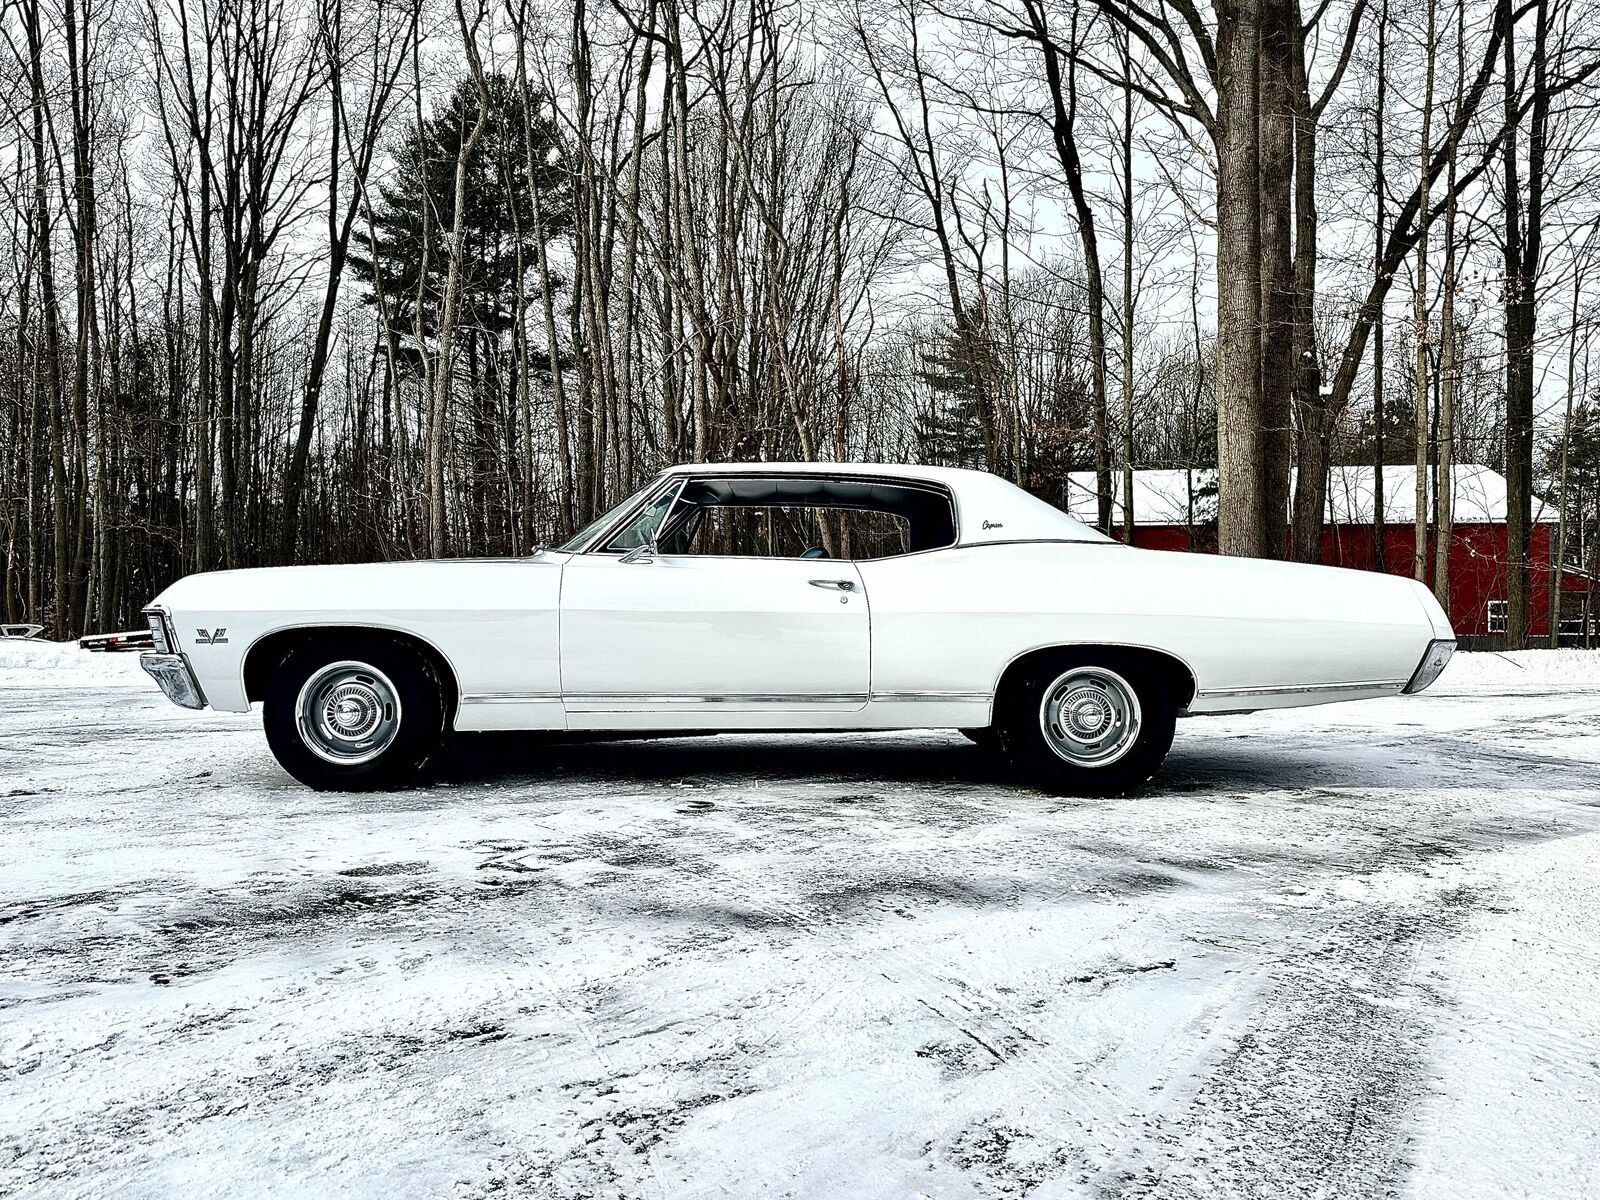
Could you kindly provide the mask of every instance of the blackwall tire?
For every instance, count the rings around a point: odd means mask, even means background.
[[[281,766],[298,781],[316,790],[380,790],[409,785],[442,741],[445,719],[443,687],[431,663],[397,640],[376,634],[352,637],[320,638],[297,646],[284,657],[267,681],[263,706],[264,727],[270,748]]]
[[[1150,780],[1172,746],[1177,708],[1170,683],[1138,658],[1107,652],[1064,652],[1041,657],[1009,681],[997,703],[995,727],[1005,755],[1028,783],[1057,795],[1116,796],[1135,792]]]

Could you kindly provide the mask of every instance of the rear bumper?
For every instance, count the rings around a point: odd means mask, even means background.
[[[1423,691],[1435,681],[1443,671],[1455,652],[1457,644],[1455,638],[1440,638],[1431,641],[1412,677],[1403,690],[1405,694],[1413,694]]]
[[[182,707],[196,709],[204,708],[206,701],[198,683],[184,656],[170,653],[148,652],[140,655],[140,665],[155,680],[169,700]]]

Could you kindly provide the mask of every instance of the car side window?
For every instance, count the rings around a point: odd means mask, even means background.
[[[674,487],[666,490],[644,507],[637,516],[607,541],[604,547],[606,551],[623,552],[651,544],[678,495],[678,489]]]
[[[873,559],[908,553],[910,543],[910,522],[899,514],[870,510],[797,505],[745,505],[737,506],[699,506],[660,546],[665,554],[750,557]]]
[[[951,546],[955,541],[954,507],[948,493],[940,488],[868,478],[852,478],[715,475],[688,479],[670,510],[658,515],[647,509],[634,524],[648,527],[664,555],[693,556],[871,560]],[[607,548],[627,549],[617,538]]]

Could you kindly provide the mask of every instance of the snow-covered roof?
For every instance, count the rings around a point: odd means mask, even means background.
[[[1215,520],[1217,472],[1213,469],[1135,470],[1133,504],[1135,522],[1140,525],[1171,525],[1200,524]],[[1463,463],[1452,468],[1453,520],[1459,523],[1502,523],[1507,517],[1507,486],[1504,477],[1487,466]],[[1375,470],[1370,466],[1331,467],[1328,488],[1328,520],[1341,524],[1371,524],[1374,519]],[[1415,522],[1416,467],[1390,464],[1384,468],[1384,513],[1386,522],[1396,524]],[[1092,525],[1097,515],[1095,474],[1081,471],[1071,473],[1069,481],[1070,515]],[[1122,520],[1122,477],[1118,471],[1113,476],[1113,520]],[[1554,522],[1555,509],[1534,496],[1534,521]],[[1429,479],[1429,508],[1433,506],[1432,483]]]

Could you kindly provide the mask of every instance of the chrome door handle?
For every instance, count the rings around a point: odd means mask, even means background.
[[[850,580],[822,579],[813,579],[809,581],[811,586],[848,592],[853,592],[856,586],[854,582]]]

